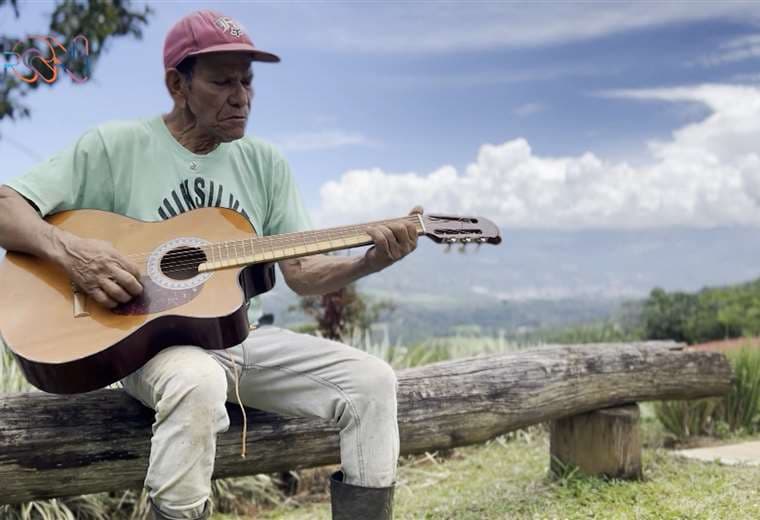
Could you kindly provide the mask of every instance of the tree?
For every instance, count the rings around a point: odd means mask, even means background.
[[[669,294],[661,288],[656,288],[651,291],[649,298],[645,302],[642,311],[642,319],[647,339],[670,339],[678,341],[689,341],[686,328],[688,319],[694,314],[697,301],[695,295],[679,292]]]
[[[691,344],[723,339],[737,335],[740,329],[732,334],[733,327],[730,315],[726,313],[728,297],[715,290],[705,289],[696,294],[695,303],[689,310],[690,315],[686,317],[684,328],[685,341]],[[725,321],[720,320],[722,310]]]
[[[369,304],[365,300],[357,291],[354,283],[349,285],[335,292],[317,296],[305,296],[301,298],[297,307],[317,321],[317,328],[321,335],[329,339],[339,340],[353,329],[366,330],[379,319],[383,312],[391,311],[394,307],[392,303],[385,301]]]
[[[101,54],[113,38],[123,36],[132,36],[139,39],[152,11],[148,5],[141,9],[132,9],[130,0],[61,0],[54,7],[47,35],[0,35],[0,47],[4,60],[0,86],[0,121],[7,116],[12,119],[30,117],[31,109],[21,102],[21,98],[41,86],[51,87],[58,83],[62,75],[68,75],[74,81],[83,81],[89,78]],[[0,11],[11,9],[17,18],[21,17],[17,0],[0,0]]]
[[[695,294],[678,292],[668,293],[658,288],[653,290],[642,307],[641,320],[647,339],[672,339],[686,342],[690,344],[760,334],[760,279],[753,282],[718,288],[706,288]]]

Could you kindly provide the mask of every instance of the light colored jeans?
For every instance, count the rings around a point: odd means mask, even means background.
[[[252,332],[242,344],[223,351],[206,350],[193,346],[178,346],[165,349],[136,372],[121,381],[128,393],[156,411],[148,470],[145,483],[152,500],[166,516],[183,519],[199,517],[210,494],[210,483],[215,455],[216,435],[228,429],[229,421],[224,404],[228,400],[235,403],[234,372],[229,357],[237,364],[242,404],[258,409],[291,416],[321,418],[334,421],[340,427],[340,448],[342,468],[347,483],[369,487],[385,487],[393,484],[399,450],[399,441],[396,414],[396,379],[392,368],[382,360],[344,344],[265,325]]]

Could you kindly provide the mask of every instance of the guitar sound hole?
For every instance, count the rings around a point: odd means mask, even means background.
[[[198,274],[198,266],[207,261],[206,255],[200,248],[186,247],[180,247],[170,251],[164,255],[160,262],[161,271],[168,277],[177,280],[184,280],[192,278]]]

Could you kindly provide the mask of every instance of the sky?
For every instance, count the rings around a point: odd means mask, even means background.
[[[284,2],[212,2],[215,9],[240,21],[258,47],[281,55],[281,64],[255,64],[255,98],[247,132],[275,144],[288,160],[316,225],[336,225],[400,216],[419,203],[428,211],[483,216],[512,229],[631,229],[760,225],[760,2],[550,2],[546,1]],[[148,2],[155,11],[141,39],[114,39],[93,70],[93,79],[78,85],[64,78],[53,89],[39,89],[24,100],[32,109],[31,119],[0,122],[0,183],[23,173],[32,165],[75,141],[83,132],[106,121],[153,117],[172,108],[163,84],[162,47],[166,32],[181,16],[212,3]],[[18,20],[9,7],[0,8],[0,34],[45,33],[53,2],[21,1]]]

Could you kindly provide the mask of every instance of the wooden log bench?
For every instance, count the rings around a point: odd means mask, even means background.
[[[402,454],[414,454],[484,442],[506,432],[552,420],[557,434],[564,432],[563,447],[594,438],[582,435],[576,440],[567,432],[577,430],[585,420],[573,419],[563,430],[562,421],[602,409],[648,400],[687,399],[722,395],[730,389],[732,374],[730,365],[721,353],[688,351],[673,343],[630,343],[542,347],[513,353],[470,358],[399,371],[399,422]],[[101,390],[71,397],[27,392],[0,396],[0,504],[142,487],[148,460],[153,412],[118,390]],[[241,417],[236,405],[229,405],[231,428],[219,437],[215,471],[215,478],[275,472],[339,462],[337,428],[323,420],[282,417],[257,411],[250,411],[246,459],[240,457]],[[571,459],[579,450],[567,449],[556,452]],[[614,438],[614,419],[605,431]],[[637,427],[637,418],[628,417],[629,426]]]

